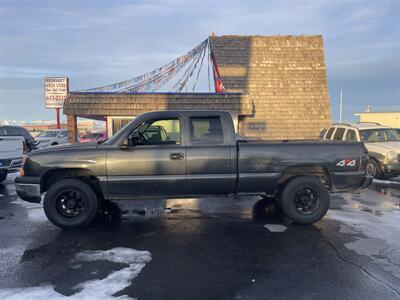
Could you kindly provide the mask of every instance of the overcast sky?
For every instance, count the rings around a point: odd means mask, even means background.
[[[177,1],[103,1],[75,0],[65,1],[23,0],[0,0],[0,119],[28,121],[54,118],[54,111],[45,109],[43,97],[43,76],[69,76],[71,90],[90,88],[131,78],[156,68],[185,53],[211,34],[274,35],[322,34],[324,39],[331,107],[334,119],[338,118],[339,90],[343,87],[344,99],[344,120],[353,120],[352,114],[370,105],[373,110],[400,110],[400,1],[394,1],[221,1],[217,0]],[[206,92],[206,84],[199,87]]]

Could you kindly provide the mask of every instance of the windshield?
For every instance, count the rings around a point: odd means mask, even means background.
[[[39,137],[56,137],[58,133],[58,131],[45,131],[40,133],[36,136]]]
[[[393,129],[387,128],[384,128],[380,129],[374,129],[360,130],[360,135],[361,141],[366,142],[381,142],[396,141],[400,141],[400,137]]]

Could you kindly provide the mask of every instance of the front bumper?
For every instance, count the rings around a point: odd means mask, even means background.
[[[395,176],[399,174],[400,174],[400,163],[385,163],[387,164],[382,164],[382,170],[385,175],[391,176]]]
[[[0,160],[0,172],[4,172],[11,173],[17,172],[22,165],[22,158],[16,158],[14,159],[7,159]]]
[[[41,177],[31,177],[27,176],[29,177],[18,177],[15,179],[16,191],[18,196],[22,199],[28,202],[39,203],[40,203],[41,199],[40,178]]]

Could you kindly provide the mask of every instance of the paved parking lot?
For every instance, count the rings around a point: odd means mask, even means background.
[[[40,205],[26,203],[17,198],[13,184],[13,177],[9,176],[8,180],[0,186],[0,299],[65,299],[75,299],[85,297],[103,299],[115,296],[125,296],[141,299],[294,299],[303,298],[350,299],[400,299],[400,182],[379,181],[359,194],[333,194],[331,208],[325,218],[312,226],[294,225],[284,218],[268,199],[246,197],[173,200],[164,202],[150,201],[150,208],[143,210],[140,203],[131,204],[123,215],[115,208],[98,218],[90,228],[77,231],[62,231],[47,221]]]

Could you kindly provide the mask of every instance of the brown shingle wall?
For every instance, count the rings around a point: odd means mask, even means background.
[[[223,94],[195,93],[179,93],[175,94],[161,93],[135,94],[97,93],[70,93],[67,98],[64,104],[64,113],[68,115],[90,115],[94,116],[98,115],[117,116],[136,115],[150,111],[169,110],[225,110],[229,111],[233,114],[251,114],[251,107],[247,101],[242,95],[237,93]]]
[[[321,130],[328,127],[331,123],[331,116],[324,56],[323,41],[321,36],[274,36],[270,37],[260,36],[223,36],[221,37],[210,37],[212,49],[214,52],[224,85],[228,92],[241,92],[246,93],[245,99],[250,103],[254,103],[255,116],[242,119],[240,123],[240,132],[249,138],[278,139],[302,139],[317,138]]]

